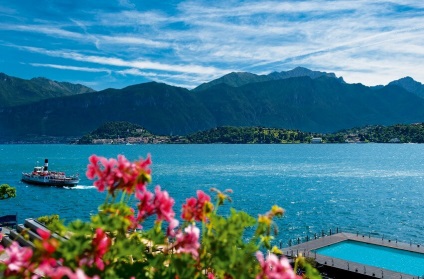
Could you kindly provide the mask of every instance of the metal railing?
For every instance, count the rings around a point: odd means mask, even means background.
[[[398,240],[398,238],[389,238],[374,232],[362,233],[356,230],[348,229],[342,229],[338,227],[334,229],[322,230],[319,232],[311,233],[309,232],[300,236],[293,238],[289,238],[285,247],[289,247],[321,238],[335,234],[344,232],[354,234],[358,237],[362,236],[363,238],[367,237],[376,239],[381,238],[382,241],[387,241],[388,243],[395,244],[399,242],[405,243],[409,243],[410,247],[422,248],[422,244],[414,242],[410,240],[409,241],[405,240]],[[279,239],[279,245],[280,249],[283,248],[283,241]]]

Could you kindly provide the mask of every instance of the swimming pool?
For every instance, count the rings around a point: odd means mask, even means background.
[[[410,275],[420,276],[424,276],[424,254],[413,252],[382,246],[350,240],[346,240],[341,242],[321,248],[315,250],[316,253],[320,255],[336,258],[348,261],[376,267]]]

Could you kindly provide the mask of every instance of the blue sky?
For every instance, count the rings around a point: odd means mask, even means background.
[[[50,79],[84,84],[98,90],[109,88],[119,88],[152,80],[189,88],[211,80],[233,71],[244,71],[259,74],[267,74],[274,71],[285,71],[301,66],[314,70],[333,72],[350,83],[362,83],[366,85],[386,84],[393,80],[408,76],[424,83],[424,1],[412,0],[386,1],[365,0],[301,1],[267,1],[217,0],[213,1],[191,0],[184,1],[126,0],[37,0],[26,0],[12,1],[0,0],[0,72],[27,79],[42,76]]]

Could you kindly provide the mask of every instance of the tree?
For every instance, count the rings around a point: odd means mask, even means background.
[[[0,200],[2,200],[11,198],[16,197],[16,189],[7,184],[4,184],[0,185]]]

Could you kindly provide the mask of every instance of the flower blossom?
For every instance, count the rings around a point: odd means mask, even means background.
[[[66,274],[67,275],[72,272],[68,267],[60,266],[55,259],[51,258],[49,259],[44,259],[37,268],[37,275],[34,275],[30,278],[45,278],[45,277],[53,279],[59,279],[64,278]],[[41,276],[36,276],[39,275]]]
[[[198,250],[200,247],[199,238],[200,230],[196,226],[190,225],[184,229],[185,234],[181,231],[179,231],[176,235],[176,245],[177,249],[176,252],[179,253],[191,253],[193,257],[197,258],[198,256]]]
[[[103,255],[108,251],[110,246],[111,246],[111,240],[101,228],[97,228],[96,231],[95,236],[92,242],[92,244],[95,248],[94,261],[99,269],[102,270],[104,269],[104,263],[102,259]]]
[[[28,247],[20,247],[18,243],[14,241],[10,246],[5,249],[7,256],[4,262],[7,268],[4,273],[6,276],[19,274],[29,268],[31,263],[31,258],[33,254],[32,249]]]
[[[161,191],[161,190],[160,186],[156,186],[155,191],[155,196],[153,202],[154,207],[155,207],[158,220],[165,220],[169,222],[174,219],[175,213],[172,208],[174,204],[174,199],[170,197],[167,191]]]
[[[197,194],[197,199],[193,197],[186,199],[186,203],[183,206],[182,211],[181,218],[187,221],[194,221],[192,220],[200,221],[204,221],[206,218],[206,214],[213,210],[213,206],[210,201],[210,197],[202,191],[198,189]]]
[[[69,267],[61,266],[60,266],[54,269],[40,270],[40,266],[38,269],[45,275],[42,277],[38,277],[34,276],[31,278],[42,278],[47,277],[53,279],[60,279],[64,278],[75,279],[100,279],[100,277],[96,275],[92,277],[89,277],[89,276],[85,274],[83,270],[79,268],[78,267],[74,273]]]
[[[256,279],[301,279],[302,277],[295,274],[287,258],[283,257],[280,259],[275,255],[271,253],[265,260],[261,251],[256,252],[256,257],[259,262],[261,269],[260,273],[256,277]]]
[[[51,234],[50,231],[48,231],[38,228],[37,230],[38,236],[39,234],[42,240],[42,247],[45,253],[45,257],[48,257],[55,252],[59,244],[57,240],[52,238],[51,240],[50,238]]]
[[[147,183],[151,181],[151,171],[149,167],[151,164],[151,159],[149,155],[145,160],[141,159],[133,163],[129,162],[123,155],[119,155],[117,160],[112,158],[108,160],[104,157],[93,155],[88,158],[90,163],[87,167],[86,176],[90,179],[98,179],[94,182],[94,186],[102,193],[105,189],[113,196],[116,190],[121,190],[129,194],[131,194],[137,191],[143,191]]]
[[[84,265],[93,266],[93,264],[95,264],[99,270],[104,270],[105,266],[105,264],[102,258],[107,252],[112,243],[111,240],[101,228],[97,228],[92,242],[93,251],[92,249],[92,255],[89,256],[84,258],[79,261],[80,266]]]
[[[178,227],[179,223],[180,222],[176,219],[172,219],[169,223],[169,225],[167,229],[167,233],[166,233],[168,237],[175,237],[176,233],[174,230],[174,229]]]
[[[74,273],[71,271],[65,274],[70,278],[68,279],[100,279],[100,277],[96,275],[95,275],[92,277],[90,277],[84,273],[84,271],[80,269],[77,269],[75,273]]]
[[[138,222],[142,222],[143,221],[149,216],[153,214],[154,214],[155,208],[153,202],[152,203],[153,197],[153,193],[150,192],[146,190],[141,192],[136,192],[135,195],[139,202],[137,205],[138,211],[137,218],[136,218]]]
[[[127,228],[127,230],[133,230],[139,228],[141,228],[141,226],[138,222],[134,214],[134,209],[132,208],[130,208],[130,214],[123,217],[129,222],[130,225]]]
[[[175,234],[173,231],[178,225],[178,220],[175,219],[175,213],[173,209],[173,206],[175,202],[173,198],[170,197],[167,191],[161,191],[160,186],[155,186],[155,195],[147,190],[136,192],[136,197],[139,201],[138,205],[137,203],[138,213],[136,219],[139,223],[143,222],[146,218],[154,214],[158,215],[157,216],[157,220],[161,221],[163,220],[168,222],[169,224],[167,231],[167,236],[172,236]]]

